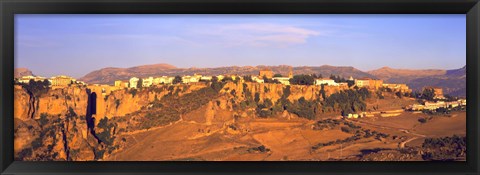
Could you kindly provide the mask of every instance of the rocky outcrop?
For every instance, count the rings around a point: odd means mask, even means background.
[[[24,76],[34,76],[34,75],[31,70],[30,70],[26,68],[16,68],[14,71],[14,78],[20,78]]]
[[[35,119],[39,119],[41,114],[57,115],[61,115],[66,113],[71,108],[79,115],[85,115],[88,97],[86,93],[86,89],[81,87],[74,86],[70,87],[66,87],[62,89],[49,90],[47,94],[42,94],[41,96],[37,97],[27,91],[20,86],[15,86],[14,95],[14,117],[20,119],[25,120],[33,118]]]
[[[114,91],[108,95],[102,95],[97,98],[97,110],[100,110],[96,115],[100,117],[104,116],[108,118],[112,118],[116,116],[124,116],[130,113],[135,112],[145,107],[151,103],[156,100],[160,100],[167,95],[175,94],[179,96],[183,95],[207,86],[206,84],[202,83],[187,85],[169,86],[165,86],[146,88],[139,90],[129,89],[131,90],[125,89]]]
[[[290,93],[287,99],[292,102],[299,99],[299,98],[303,97],[307,100],[315,100],[321,98],[321,91],[322,87],[315,85],[296,85],[286,86],[281,84],[261,83],[253,83],[249,82],[241,83],[228,82],[220,92],[223,93],[228,93],[234,96],[239,99],[244,99],[245,95],[249,95],[254,99],[257,92],[259,96],[259,102],[262,102],[266,99],[270,99],[275,104],[288,90]],[[328,96],[339,91],[348,89],[348,87],[340,86],[324,86],[324,90],[327,97]],[[248,93],[245,92],[248,91]]]
[[[293,102],[303,97],[310,102],[322,98],[322,86],[302,86],[298,85],[286,86],[282,84],[227,82],[219,92],[211,88],[209,83],[197,83],[186,85],[162,86],[139,89],[104,90],[104,87],[97,87],[75,86],[49,90],[41,95],[35,96],[19,86],[15,86],[15,145],[16,159],[23,160],[100,160],[121,147],[123,143],[116,137],[122,132],[135,132],[142,129],[171,124],[177,121],[184,121],[204,124],[212,128],[223,128],[232,134],[241,131],[244,127],[235,124],[238,118],[248,119],[257,115],[257,107],[234,108],[247,99],[257,101],[257,104],[263,104],[269,100],[275,103],[283,98]],[[345,88],[325,86],[323,90],[327,96]],[[290,119],[296,117],[282,108],[275,115]],[[152,126],[145,127],[141,125],[149,122]],[[178,113],[168,113],[173,110]],[[181,117],[173,117],[175,114]]]

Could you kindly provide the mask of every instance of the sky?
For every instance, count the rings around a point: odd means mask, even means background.
[[[32,70],[34,74],[48,77],[62,74],[79,78],[95,70],[107,67],[119,67],[124,68],[151,64],[166,63],[181,68],[207,68],[229,66],[281,65],[304,66],[319,66],[323,65],[342,66],[352,66],[363,71],[374,70],[385,66],[404,69],[455,69],[463,67],[466,63],[466,18],[464,14],[441,15],[329,15],[323,14],[307,15],[293,14],[277,15],[170,15],[166,14],[152,15],[77,15],[54,14],[44,15],[16,14],[15,19],[15,68],[25,67]]]

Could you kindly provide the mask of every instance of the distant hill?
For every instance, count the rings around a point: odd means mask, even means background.
[[[130,78],[134,76],[139,77],[143,77],[157,75],[169,74],[173,69],[177,69],[176,67],[168,64],[155,64],[151,65],[145,65],[128,68],[117,68],[111,67],[105,68],[98,70],[92,72],[79,79],[80,80],[89,83],[113,84],[115,80],[125,80]]]
[[[450,70],[431,69],[423,70],[396,69],[385,67],[371,71],[367,72],[378,77],[382,79],[386,82],[395,83],[405,83],[411,88],[416,91],[420,91],[426,86],[438,86],[443,88],[445,94],[449,94],[455,96],[466,96],[466,66],[458,69]]]
[[[34,76],[34,75],[31,70],[30,70],[26,68],[15,68],[14,71],[14,78],[19,78],[25,76]]]
[[[466,66],[463,67],[459,69],[449,70],[448,70],[446,74],[449,77],[466,77]]]
[[[404,83],[410,81],[414,79],[421,78],[446,74],[447,70],[433,69],[418,70],[408,69],[395,69],[388,67],[383,67],[381,68],[376,70],[368,71],[368,73],[373,75],[385,81],[385,82],[396,83]]]
[[[274,66],[266,66],[262,65],[256,66],[243,66],[241,67],[237,66],[210,68],[177,68],[174,66],[166,64],[156,64],[154,65],[147,65],[128,68],[105,68],[91,72],[79,79],[88,83],[96,83],[113,84],[115,80],[127,80],[133,77],[165,76],[188,75],[199,74],[208,76],[226,74],[249,75],[257,75],[261,69],[269,69],[276,73],[286,76],[289,71],[291,66],[284,65]],[[333,74],[348,78],[350,76],[357,78],[366,77],[375,78],[375,76],[366,73],[352,67],[338,67],[325,65],[316,67],[312,66],[293,67],[292,70],[294,74],[322,74],[325,78]]]
[[[388,67],[384,67],[379,69],[365,72],[350,66],[332,66],[328,65],[318,66],[310,66],[292,67],[287,65],[269,66],[262,65],[254,66],[238,66],[207,68],[178,68],[172,65],[166,64],[155,64],[153,65],[146,65],[127,68],[105,68],[91,72],[79,79],[91,84],[114,84],[114,80],[127,80],[132,77],[167,76],[202,74],[206,76],[231,74],[242,75],[258,75],[259,70],[269,69],[276,73],[286,76],[291,68],[294,74],[322,74],[324,78],[333,75],[338,75],[345,78],[352,76],[354,78],[361,78],[365,77],[381,79],[388,83],[404,83],[411,87],[414,91],[421,91],[424,86],[438,86],[444,88],[444,93],[459,96],[466,96],[466,67],[452,70],[430,69],[421,70],[405,69],[396,69]]]

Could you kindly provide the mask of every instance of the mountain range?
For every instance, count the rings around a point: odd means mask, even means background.
[[[437,69],[422,69],[418,70],[412,69],[398,69],[387,67],[383,67],[379,69],[368,71],[362,71],[350,66],[332,66],[328,65],[318,66],[306,66],[294,67],[286,65],[270,66],[261,65],[257,66],[236,66],[209,68],[181,68],[168,64],[157,64],[137,66],[128,68],[121,68],[109,67],[93,71],[78,79],[91,84],[114,84],[114,80],[127,80],[133,77],[168,76],[201,74],[207,76],[226,74],[233,75],[257,75],[260,70],[269,69],[278,74],[287,75],[290,70],[295,74],[322,74],[324,78],[334,74],[345,78],[353,77],[354,78],[376,78],[384,80],[385,83],[402,83],[406,84],[415,91],[421,91],[424,86],[435,86],[442,87],[445,94],[457,96],[466,96],[466,66],[458,69],[449,70]],[[27,75],[34,75],[31,71],[25,68],[15,69],[15,77],[19,77]]]
[[[406,84],[415,91],[420,91],[423,87],[428,86],[435,86],[442,87],[445,94],[456,96],[466,96],[466,66],[458,69],[449,70],[433,69],[418,70],[402,69],[395,69],[386,67],[366,72],[378,78],[382,79],[386,82],[393,83],[404,83]]]

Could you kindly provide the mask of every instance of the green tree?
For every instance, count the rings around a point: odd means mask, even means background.
[[[182,82],[182,78],[181,77],[177,75],[176,77],[175,75],[173,82],[171,83],[176,84],[177,84]]]
[[[425,88],[422,93],[421,96],[421,98],[426,100],[433,101],[435,96],[435,93],[433,88]]]
[[[292,79],[288,80],[290,81],[290,84],[297,85],[313,85],[315,80],[314,79],[311,75],[295,75]]]
[[[219,92],[223,87],[224,83],[219,82],[217,77],[213,77],[215,78],[212,78],[211,87],[213,89],[217,92]]]
[[[245,83],[246,82],[253,82],[252,76],[248,75],[246,76],[244,76]]]
[[[395,94],[397,97],[402,98],[403,96],[403,94],[399,91],[398,90]]]
[[[218,82],[218,77],[217,76],[213,76],[211,80],[213,82]]]
[[[28,91],[30,93],[32,93],[32,95],[37,96],[37,97],[43,94],[48,92],[50,88],[49,86],[50,84],[48,80],[40,81],[34,81],[32,78],[27,84],[23,84],[22,87]]]
[[[280,74],[276,74],[272,77],[284,77]]]
[[[143,79],[141,78],[140,77],[137,83],[137,88],[139,89],[143,87]]]
[[[254,100],[257,104],[260,100],[260,95],[257,91],[255,94]]]
[[[228,81],[233,82],[233,79],[229,76],[225,77],[220,81],[225,82],[230,82]]]
[[[267,97],[264,101],[264,103],[265,107],[269,108],[273,106],[273,102],[268,98]]]

